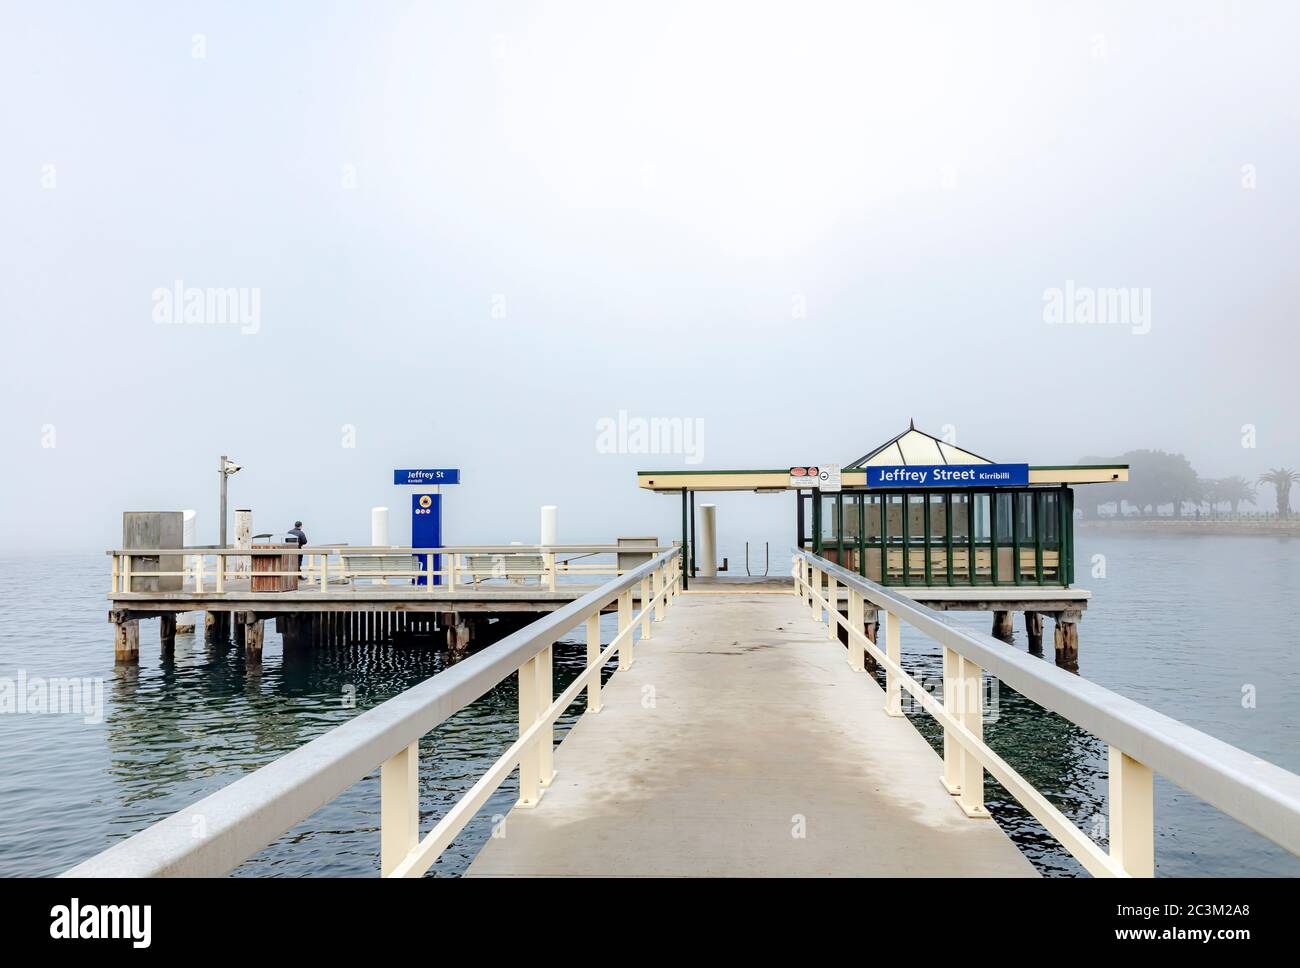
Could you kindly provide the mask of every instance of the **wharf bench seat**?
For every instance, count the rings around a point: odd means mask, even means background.
[[[545,567],[542,555],[533,553],[467,554],[462,572],[465,583],[477,583],[500,577],[510,577],[513,583],[525,584],[530,578],[541,584]],[[521,572],[529,574],[516,574]]]
[[[342,558],[345,570],[355,580],[365,579],[382,580],[387,575],[396,575],[393,581],[401,583],[409,583],[411,579],[409,573],[419,570],[420,564],[414,556],[409,554],[352,555],[343,553]]]

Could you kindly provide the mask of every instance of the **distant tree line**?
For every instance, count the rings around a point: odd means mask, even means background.
[[[1114,457],[1084,457],[1080,464],[1130,464],[1130,481],[1088,489],[1088,496],[1098,498],[1088,504],[1093,507],[1114,502],[1120,514],[1133,513],[1143,516],[1155,516],[1161,506],[1172,505],[1175,515],[1179,517],[1202,510],[1213,512],[1228,508],[1235,514],[1242,503],[1257,503],[1259,486],[1272,487],[1279,517],[1291,514],[1290,497],[1292,485],[1300,482],[1300,472],[1284,467],[1269,469],[1252,482],[1241,475],[1223,478],[1204,478],[1199,475],[1184,455],[1157,450],[1144,449],[1130,451]]]

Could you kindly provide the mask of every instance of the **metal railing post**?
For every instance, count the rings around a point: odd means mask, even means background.
[[[386,877],[418,846],[419,836],[418,739],[402,749],[383,763],[381,769],[381,874]]]
[[[434,565],[435,555],[429,552],[425,557],[426,592],[432,594],[435,586],[434,577]]]
[[[650,602],[651,590],[651,580],[647,577],[641,580],[639,587],[639,599],[641,611],[641,635],[642,641],[650,639],[652,626]]]
[[[321,570],[320,579],[320,589],[323,594],[327,591],[328,576],[327,553],[322,553],[318,556]]]
[[[218,554],[217,556],[215,582],[215,593],[224,593],[225,568],[226,560],[224,555]]]
[[[601,651],[600,630],[600,614],[598,610],[586,620],[586,660],[588,668],[599,664]],[[601,683],[600,672],[596,671],[589,680],[586,689],[586,711],[590,713],[598,712],[602,709],[601,696]]]
[[[943,772],[941,776],[941,783],[950,795],[957,796],[961,791],[962,747],[946,727],[943,736]],[[958,681],[958,665],[961,659],[957,653],[945,645],[942,649],[943,703],[946,712],[960,721],[957,698],[960,688]]]
[[[828,573],[827,578],[826,598],[827,624],[827,638],[833,640],[837,638],[838,626],[837,620],[838,610],[838,584],[835,578]]]
[[[632,611],[631,590],[618,594],[618,632],[621,636],[626,630],[627,634],[621,641],[619,647],[619,670],[625,670],[630,669],[634,661],[634,657],[631,627]]]
[[[519,667],[518,674],[519,731],[521,735],[534,725],[540,713],[538,706],[539,692],[537,683],[538,677],[538,657],[534,656]],[[519,770],[519,798],[515,806],[523,808],[536,807],[541,797],[540,784],[541,769],[539,744],[535,739],[525,747],[520,757]]]
[[[1152,770],[1113,746],[1109,750],[1109,853],[1132,877],[1154,877],[1154,854],[1153,775]]]
[[[957,681],[960,723],[982,743],[982,709],[983,703],[982,670],[978,664],[963,656],[957,655],[958,670]],[[961,754],[959,804],[968,817],[981,819],[991,817],[983,802],[984,782],[984,767],[973,753],[963,748]]]
[[[553,646],[549,645],[537,655],[536,685],[537,691],[537,717],[541,717],[554,701],[553,663],[552,658]],[[537,744],[538,750],[539,782],[543,788],[548,787],[555,777],[554,762],[554,725],[550,724],[542,728]]]
[[[887,609],[882,612],[886,656],[894,663],[901,665],[901,619]],[[899,717],[903,715],[901,703],[901,685],[896,675],[886,668],[885,713],[890,716]]]
[[[664,591],[665,585],[665,579],[664,568],[656,568],[653,572],[653,595],[655,596],[654,609],[654,621],[659,622],[663,621],[664,615],[664,607],[661,595]]]
[[[863,598],[860,592],[850,586],[849,591],[848,620],[849,624],[848,643],[848,662],[851,669],[856,672],[861,672],[865,670],[865,647],[857,636],[864,634],[864,624],[863,617],[864,609]]]

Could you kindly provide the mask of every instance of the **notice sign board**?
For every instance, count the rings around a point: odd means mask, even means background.
[[[839,465],[807,465],[807,466],[791,466],[789,488],[819,488],[823,491],[839,491],[841,487],[841,469]]]
[[[459,469],[396,469],[394,473],[394,485],[428,486],[459,484]]]
[[[867,486],[871,488],[894,487],[979,487],[1026,486],[1029,482],[1029,464],[993,464],[960,465],[887,465],[867,467]]]

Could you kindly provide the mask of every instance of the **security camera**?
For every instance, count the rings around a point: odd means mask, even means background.
[[[242,469],[241,465],[233,461],[227,460],[224,469],[224,473],[227,475],[232,475],[238,472]]]

